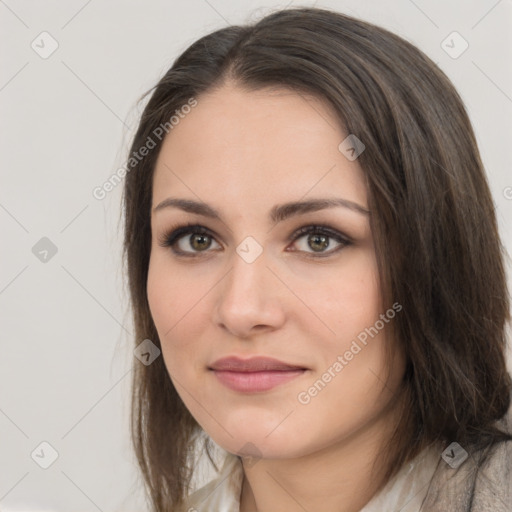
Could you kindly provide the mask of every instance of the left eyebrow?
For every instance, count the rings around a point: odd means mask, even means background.
[[[274,206],[271,210],[270,217],[273,222],[281,222],[292,216],[308,213],[330,208],[343,207],[364,215],[369,215],[369,210],[354,202],[343,198],[328,198],[324,199],[316,199],[304,201],[291,202]]]
[[[315,199],[304,201],[289,202],[280,205],[276,205],[270,210],[269,217],[273,223],[281,222],[291,217],[330,208],[343,207],[363,215],[369,215],[369,210],[354,202],[343,198],[327,198],[323,199]],[[222,220],[219,212],[214,208],[206,203],[189,199],[167,198],[153,208],[153,213],[161,210],[165,208],[174,207],[192,213],[215,219]]]

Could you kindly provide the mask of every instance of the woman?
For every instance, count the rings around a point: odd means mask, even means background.
[[[506,419],[512,383],[505,364],[505,326],[510,313],[502,254],[492,201],[471,126],[460,98],[445,75],[420,51],[402,39],[376,26],[327,10],[302,8],[275,12],[254,25],[221,29],[190,45],[156,86],[144,111],[131,150],[124,195],[126,257],[137,343],[149,338],[158,357],[136,365],[134,374],[132,430],[134,445],[154,510],[269,511],[505,511],[511,508],[511,432]],[[213,445],[222,448],[218,478],[193,493],[190,486],[202,440],[208,455]]]

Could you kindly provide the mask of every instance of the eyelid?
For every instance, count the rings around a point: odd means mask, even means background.
[[[291,242],[295,242],[306,235],[318,233],[336,241],[340,245],[336,248],[323,252],[313,252],[295,250],[289,252],[296,252],[307,257],[316,258],[316,259],[330,256],[338,252],[346,246],[352,245],[353,241],[348,236],[336,229],[324,224],[309,224],[299,228],[292,233],[288,239]]]
[[[338,230],[333,228],[328,225],[322,224],[308,224],[301,227],[296,230],[288,237],[288,241],[295,241],[299,237],[307,234],[319,232],[327,235],[335,239],[339,239],[346,242],[352,242],[348,236]]]
[[[206,235],[214,239],[218,244],[216,233],[209,229],[197,223],[187,223],[183,224],[178,224],[163,232],[158,238],[158,244],[162,247],[169,247],[178,255],[186,255],[188,256],[201,255],[201,251],[195,252],[183,251],[174,249],[174,247],[180,239],[184,238],[187,235],[197,233]],[[212,251],[203,251],[206,253]]]

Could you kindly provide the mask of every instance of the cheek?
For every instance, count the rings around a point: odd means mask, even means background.
[[[323,274],[317,272],[315,280],[306,275],[299,293],[308,298],[308,305],[324,323],[323,327],[317,320],[312,328],[307,327],[304,319],[301,325],[305,329],[309,329],[308,338],[315,341],[316,352],[318,364],[310,385],[324,375],[329,390],[321,393],[322,397],[316,403],[320,407],[335,403],[351,407],[361,401],[361,397],[374,398],[379,394],[379,380],[383,375],[387,367],[386,355],[388,339],[386,326],[394,320],[386,316],[387,323],[380,319],[385,312],[382,304],[376,259],[370,254],[353,253],[353,258],[345,257],[342,265]],[[315,282],[319,285],[313,288],[310,282]],[[344,369],[339,370],[341,363]],[[337,371],[332,367],[336,364]],[[341,355],[342,363],[338,359]]]
[[[307,307],[315,314],[316,318],[314,322],[310,322],[312,335],[315,329],[317,334],[324,334],[323,339],[335,350],[341,349],[363,330],[374,324],[382,310],[377,265],[375,259],[371,254],[360,251],[345,254],[339,265],[335,266],[297,269],[294,278],[294,289]],[[308,313],[310,320],[312,315]]]
[[[201,291],[191,279],[191,275],[186,272],[179,272],[171,266],[164,256],[157,254],[151,256],[148,272],[147,287],[148,302],[154,322],[159,332],[168,333],[172,332],[179,323],[181,319],[185,319],[187,315],[192,309],[193,304],[198,303]]]
[[[196,272],[179,271],[172,269],[166,260],[158,255],[151,259],[148,272],[147,289],[148,302],[151,314],[160,339],[164,359],[169,372],[178,375],[191,366],[201,352],[198,345],[201,338],[201,329],[209,317],[208,310],[208,298],[207,293],[211,286],[205,278]]]
[[[165,272],[165,268],[158,257],[151,256],[148,272],[147,287],[147,294],[150,311],[154,322],[160,336],[171,328],[177,319],[179,313],[176,309],[177,282],[171,282],[170,276]]]

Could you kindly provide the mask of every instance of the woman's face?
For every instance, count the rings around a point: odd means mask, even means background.
[[[379,424],[403,376],[403,360],[397,350],[394,361],[385,361],[388,327],[402,305],[386,310],[381,303],[374,244],[370,228],[364,175],[353,152],[340,144],[346,137],[328,106],[321,101],[286,90],[246,92],[230,84],[198,98],[198,105],[182,118],[165,139],[155,169],[151,220],[152,242],[147,289],[151,313],[161,341],[163,357],[172,382],[192,415],[213,439],[228,451],[272,458],[299,457],[325,448]],[[176,234],[175,230],[188,224],[196,226]]]

